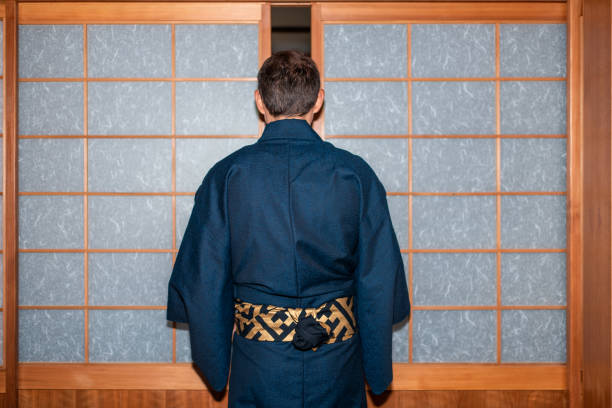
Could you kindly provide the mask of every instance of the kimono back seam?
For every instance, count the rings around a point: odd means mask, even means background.
[[[403,261],[388,207],[385,188],[373,170],[363,158],[321,139],[304,119],[284,119],[268,123],[257,142],[243,147],[224,157],[207,172],[194,197],[194,205],[179,248],[168,285],[167,320],[189,323],[192,359],[214,391],[222,391],[229,381],[229,406],[236,408],[256,407],[283,408],[315,406],[341,408],[366,407],[365,380],[374,394],[381,394],[392,382],[392,325],[404,320],[410,314],[410,303]],[[233,333],[235,300],[289,307],[316,307],[333,298],[353,295],[357,332],[348,340],[322,345],[315,351],[296,349],[291,342],[252,340]]]

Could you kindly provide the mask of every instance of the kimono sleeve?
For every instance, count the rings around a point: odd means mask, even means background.
[[[354,274],[358,330],[360,334],[365,377],[373,393],[379,394],[386,390],[392,380],[392,325],[401,321],[410,314],[410,303],[403,261],[388,207],[385,188],[372,171],[372,176],[362,182],[361,213],[358,252],[358,264]]]
[[[233,282],[230,269],[229,227],[226,200],[226,189],[225,176],[218,167],[214,166],[206,175],[195,195],[193,208],[176,258],[168,285],[167,320],[189,323],[192,360],[200,369],[214,390],[219,391],[225,388],[228,379],[231,351],[231,340],[234,322]]]

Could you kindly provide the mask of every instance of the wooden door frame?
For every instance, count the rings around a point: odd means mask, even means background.
[[[523,374],[524,365],[508,365],[505,372],[496,372],[488,367],[468,367],[464,365],[442,364],[424,370],[420,367],[410,371],[394,364],[394,389],[447,389],[451,385],[455,389],[508,389],[508,374],[516,378],[510,389],[535,389],[529,380],[537,380],[539,386],[545,389],[569,389],[571,407],[581,407],[582,390],[581,381],[583,354],[582,312],[582,264],[583,225],[582,138],[582,0],[570,0],[566,3],[533,2],[520,4],[531,13],[540,14],[544,9],[550,14],[550,6],[562,13],[567,25],[568,40],[567,103],[568,143],[568,210],[568,292],[567,310],[568,314],[568,350],[567,369],[556,368],[552,377],[548,365],[537,365],[528,377]],[[16,388],[126,388],[115,375],[121,372],[125,373],[125,365],[51,364],[39,367],[17,363],[17,197],[17,57],[17,21],[49,21],[51,6],[56,12],[56,22],[66,22],[66,13],[87,13],[87,18],[115,18],[117,11],[112,7],[132,4],[138,11],[139,21],[153,15],[142,11],[153,3],[67,2],[64,10],[59,3],[36,3],[28,1],[3,0],[0,4],[4,21],[4,88],[5,102],[3,130],[4,196],[3,216],[4,256],[4,327],[5,339],[4,354],[5,369],[0,371],[0,392],[7,391],[7,406],[16,406]],[[128,386],[143,389],[202,389],[202,383],[189,364],[130,364],[129,374],[134,375],[138,383]],[[426,5],[432,5],[438,19],[442,16],[440,7],[458,12],[469,7],[468,3],[443,2],[417,3],[397,1],[387,5],[379,3],[370,10],[357,3],[350,5],[355,10],[366,10],[368,14],[360,16],[357,12],[351,19],[371,18],[373,12],[381,21],[391,21],[397,17],[398,8],[414,14],[417,6],[425,14],[433,12]],[[269,24],[269,4],[312,4],[313,36],[322,34],[321,13],[324,2],[295,1],[290,3],[275,1],[264,3],[255,1],[251,3],[262,4],[260,20],[268,33],[260,31],[260,57],[270,55]],[[512,2],[478,2],[478,12],[519,17]],[[313,42],[312,57],[318,62],[322,62],[322,48]],[[157,11],[171,3],[156,3],[148,9]],[[314,125],[323,135],[322,118]],[[343,4],[330,4],[331,8],[341,12]],[[182,3],[186,11],[198,3]],[[100,7],[110,13],[100,17]],[[475,375],[474,380],[465,380],[467,374]],[[449,375],[440,382],[440,374]],[[58,376],[58,369],[63,370],[64,375]],[[388,13],[390,7],[396,9],[392,14]]]
[[[582,304],[582,225],[581,214],[582,196],[581,147],[581,67],[580,62],[581,40],[580,22],[581,2],[574,0],[568,2],[524,3],[501,2],[483,4],[475,3],[442,2],[424,3],[377,3],[373,5],[361,3],[314,3],[312,10],[312,56],[324,71],[323,44],[323,23],[403,23],[416,21],[435,22],[531,21],[559,21],[567,24],[567,137],[568,168],[567,175],[567,303],[567,363],[558,365],[528,364],[517,365],[505,364],[493,366],[486,364],[418,364],[394,363],[393,389],[411,390],[464,389],[561,389],[570,391],[572,407],[580,406],[580,375],[582,356],[582,334],[581,330]],[[324,135],[323,121],[321,117],[315,124],[317,131]]]

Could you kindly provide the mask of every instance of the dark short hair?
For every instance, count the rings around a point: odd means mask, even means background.
[[[275,52],[263,63],[257,75],[258,87],[259,92],[267,109],[273,116],[286,115],[304,115],[315,105],[320,85],[320,75],[315,63],[312,59],[301,52],[293,50]]]

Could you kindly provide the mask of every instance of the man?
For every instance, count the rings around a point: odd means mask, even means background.
[[[317,67],[311,59],[295,51],[277,52],[266,60],[259,71],[255,102],[267,125],[256,143],[241,148],[216,163],[207,173],[195,194],[194,205],[174,266],[169,284],[167,320],[189,323],[192,358],[214,390],[220,391],[226,386],[229,372],[229,407],[287,408],[298,407],[335,408],[366,407],[364,375],[374,395],[382,393],[392,380],[391,346],[392,326],[408,316],[410,305],[403,263],[387,204],[385,189],[370,166],[362,158],[321,139],[311,126],[314,114],[320,110],[324,99]]]

